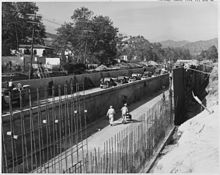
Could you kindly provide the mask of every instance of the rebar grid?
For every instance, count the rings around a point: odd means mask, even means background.
[[[115,173],[138,172],[144,162],[150,160],[160,143],[173,125],[172,104],[172,95],[166,99],[162,99],[150,109],[142,114],[138,119],[140,123],[136,125],[130,125],[124,130],[104,142],[104,148],[98,147],[88,153],[87,128],[87,113],[84,96],[80,90],[84,90],[84,84],[76,84],[75,86],[71,85],[70,92],[68,92],[66,84],[62,87],[58,85],[58,97],[55,96],[55,87],[52,87],[52,96],[50,99],[50,105],[42,105],[40,98],[39,89],[37,89],[37,112],[33,114],[33,104],[31,92],[28,93],[29,105],[28,115],[24,114],[23,97],[20,92],[20,117],[15,119],[13,117],[12,104],[10,100],[9,106],[10,116],[9,122],[3,123],[2,132],[2,162],[3,167],[2,172],[7,172],[11,173],[16,172],[53,173],[80,173],[84,172],[93,173]],[[48,97],[47,91],[45,91],[44,98]]]
[[[52,89],[50,101],[50,105],[47,104],[43,105],[41,103],[39,89],[37,89],[36,94],[37,98],[36,102],[37,106],[37,112],[33,113],[33,102],[30,89],[28,93],[28,114],[23,111],[27,108],[27,105],[23,105],[23,96],[20,91],[20,117],[13,118],[14,113],[13,112],[11,98],[9,98],[9,106],[10,116],[9,121],[2,122],[2,145],[3,147],[2,152],[3,158],[2,165],[2,172],[16,173],[25,172],[36,172],[41,173],[54,172],[65,172],[69,167],[69,163],[72,165],[76,164],[77,166],[84,164],[84,158],[87,153],[87,142],[82,141],[87,137],[86,124],[87,117],[86,116],[87,110],[84,102],[80,95],[84,96],[84,84],[75,84],[74,87],[71,83],[71,90],[69,93],[65,84],[62,91],[62,86],[58,86],[58,98],[55,96],[54,87]],[[66,150],[75,145],[77,149],[71,148],[71,154],[64,150]],[[44,91],[44,99],[48,98],[47,91]],[[73,154],[77,154],[77,163],[73,158]],[[64,152],[65,158],[63,158],[62,152]],[[62,160],[66,160],[64,164],[63,164]],[[76,168],[78,172],[81,168]],[[11,97],[11,92],[9,92],[9,96]],[[49,161],[54,158],[52,162]]]

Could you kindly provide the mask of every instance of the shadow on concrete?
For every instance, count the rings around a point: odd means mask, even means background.
[[[114,122],[114,124],[112,126],[124,125],[129,124],[143,122],[141,120],[137,120],[133,119],[131,120],[127,120],[126,123],[122,123],[122,121],[120,122],[116,121],[118,122]]]
[[[137,123],[142,122],[144,121],[140,120],[133,119],[126,122],[129,123]]]

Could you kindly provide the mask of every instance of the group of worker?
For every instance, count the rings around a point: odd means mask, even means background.
[[[16,85],[18,86],[15,86],[12,79],[10,79],[6,84],[6,86],[11,93],[13,89],[16,88],[16,90],[21,91],[22,89],[23,88],[21,83],[20,82]]]
[[[126,102],[122,108],[121,107],[122,120],[122,124],[126,124],[127,120],[127,116],[131,116],[130,115],[128,112],[128,109],[127,104]],[[113,107],[114,106],[110,106],[110,107],[107,112],[106,116],[109,117],[109,122],[110,126],[113,126],[114,120],[114,116],[116,113]]]

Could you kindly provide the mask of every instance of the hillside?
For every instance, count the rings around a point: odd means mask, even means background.
[[[162,48],[171,47],[181,47],[188,43],[191,43],[188,41],[184,41],[186,40],[180,41],[167,40],[159,42],[162,44]]]
[[[218,40],[219,39],[216,38],[212,39],[204,41],[199,41],[188,43],[183,46],[183,48],[188,49],[189,49],[191,54],[195,55],[200,54],[202,50],[206,50],[212,46],[214,45],[215,46],[218,48]]]
[[[55,40],[56,36],[55,34],[47,33],[46,34],[46,38],[44,38],[44,42],[46,46],[51,46],[52,42]]]
[[[215,46],[218,48],[218,39],[216,38],[208,40],[202,41],[203,40],[194,42],[182,41],[178,41],[168,40],[160,42],[161,43],[163,48],[170,47],[175,47],[173,48],[180,47],[185,49],[189,49],[189,50],[192,55],[196,55],[201,53],[202,50],[206,50],[212,46],[214,45]]]

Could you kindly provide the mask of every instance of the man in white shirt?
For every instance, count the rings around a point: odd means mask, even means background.
[[[106,116],[110,117],[109,118],[109,123],[111,127],[113,124],[115,112],[114,108],[111,106],[110,107],[107,112]]]
[[[123,107],[121,108],[122,116],[122,123],[125,124],[126,122],[126,116],[128,112],[127,104],[125,103]]]

